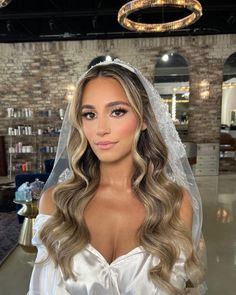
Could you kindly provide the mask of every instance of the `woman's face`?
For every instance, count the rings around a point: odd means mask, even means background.
[[[135,132],[138,126],[138,118],[131,106],[124,90],[120,83],[115,79],[108,77],[98,77],[88,82],[84,89],[82,97],[82,106],[81,110],[82,120],[82,127],[85,135],[93,151],[101,162],[115,162],[120,161],[128,157],[132,157],[132,145],[134,138]]]

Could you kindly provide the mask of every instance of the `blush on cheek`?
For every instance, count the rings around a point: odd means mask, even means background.
[[[121,135],[125,136],[134,135],[138,126],[138,123],[136,118],[132,119],[134,120],[129,120],[129,121],[125,123],[127,124],[118,125],[119,133],[120,131]]]

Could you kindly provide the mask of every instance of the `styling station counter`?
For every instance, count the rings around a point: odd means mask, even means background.
[[[202,143],[198,144],[191,142],[186,142],[182,143],[184,144],[190,165],[191,165],[193,172],[195,176],[205,176],[218,175],[219,167],[219,144],[217,143]]]

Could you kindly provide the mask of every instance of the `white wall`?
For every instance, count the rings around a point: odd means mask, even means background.
[[[224,124],[230,125],[231,121],[231,113],[234,109],[236,112],[236,88],[234,87],[230,88],[227,88],[223,89],[222,98],[222,108],[221,119],[221,123]],[[230,82],[236,82],[236,78],[232,78],[234,79],[230,79]],[[228,80],[227,82],[229,82]]]

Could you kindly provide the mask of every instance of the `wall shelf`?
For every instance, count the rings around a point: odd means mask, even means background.
[[[59,138],[62,121],[59,114],[60,110],[44,110],[42,109],[32,110],[33,115],[27,117],[7,116],[5,118],[8,124],[5,134],[6,142],[6,148],[8,159],[8,175],[11,179],[12,174],[28,172],[43,172],[44,168],[44,160],[55,157],[58,138]],[[42,115],[49,113],[52,115]],[[27,134],[21,134],[23,133],[29,133]]]

